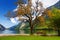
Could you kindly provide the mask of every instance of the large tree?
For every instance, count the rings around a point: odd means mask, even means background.
[[[15,11],[16,15],[16,16],[13,17],[18,17],[20,22],[21,21],[23,20],[24,21],[28,21],[28,22],[30,26],[31,34],[33,34],[33,30],[34,26],[35,22],[34,24],[35,21],[34,20],[38,18],[40,15],[41,17],[44,10],[43,5],[43,4],[37,0],[36,2],[36,6],[34,7],[32,4],[32,0],[28,0],[28,4],[24,4],[23,2],[17,2],[17,3],[19,6],[17,11]],[[38,21],[38,20],[37,19],[37,21]]]

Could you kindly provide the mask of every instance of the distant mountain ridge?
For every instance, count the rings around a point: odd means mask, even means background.
[[[27,22],[23,24],[23,23],[20,23],[9,28],[11,30],[26,29],[26,28],[29,28],[29,23]],[[24,25],[23,27],[21,26]],[[24,25],[25,24],[25,25]]]
[[[20,28],[21,24],[21,23],[18,24],[13,26],[8,29],[12,30],[16,30]]]
[[[0,31],[6,30],[5,29],[5,27],[4,26],[0,24]]]

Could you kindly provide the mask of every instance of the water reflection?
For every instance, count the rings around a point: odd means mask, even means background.
[[[27,34],[28,31],[24,30],[3,30],[5,31],[0,31],[0,34]]]
[[[25,34],[25,31],[23,30],[19,30],[20,34]]]
[[[18,32],[14,30],[3,30],[5,31],[0,31],[0,34],[17,34]]]
[[[0,34],[30,34],[30,30],[24,29],[26,30],[8,30],[0,31]],[[49,30],[51,31],[45,30],[47,34],[57,34],[57,31]],[[42,30],[33,30],[33,33],[44,31]]]

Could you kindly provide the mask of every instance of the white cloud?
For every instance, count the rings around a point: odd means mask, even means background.
[[[45,8],[49,7],[57,3],[59,0],[50,0],[46,1],[48,0],[44,0],[42,1],[44,8]]]
[[[16,23],[15,19],[14,18],[10,18],[10,19],[12,23]]]
[[[39,0],[39,1],[43,3],[44,8],[46,8],[55,4],[60,0]],[[35,2],[38,0],[33,0],[32,1],[33,6],[36,6]]]
[[[10,21],[15,24],[19,23],[18,18],[19,17],[14,17],[16,18],[10,18]]]
[[[19,17],[15,17],[15,18],[18,22],[19,18]]]

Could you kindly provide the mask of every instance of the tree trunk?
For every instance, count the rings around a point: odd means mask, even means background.
[[[60,36],[60,29],[58,27],[58,36]]]
[[[31,32],[30,34],[32,35],[33,33],[33,27],[32,24],[30,28]]]
[[[32,18],[32,14],[30,14],[29,22],[30,26],[30,33],[32,36],[33,32],[33,25]]]
[[[30,25],[30,33],[32,36],[33,32],[33,24],[31,18],[29,23]]]

